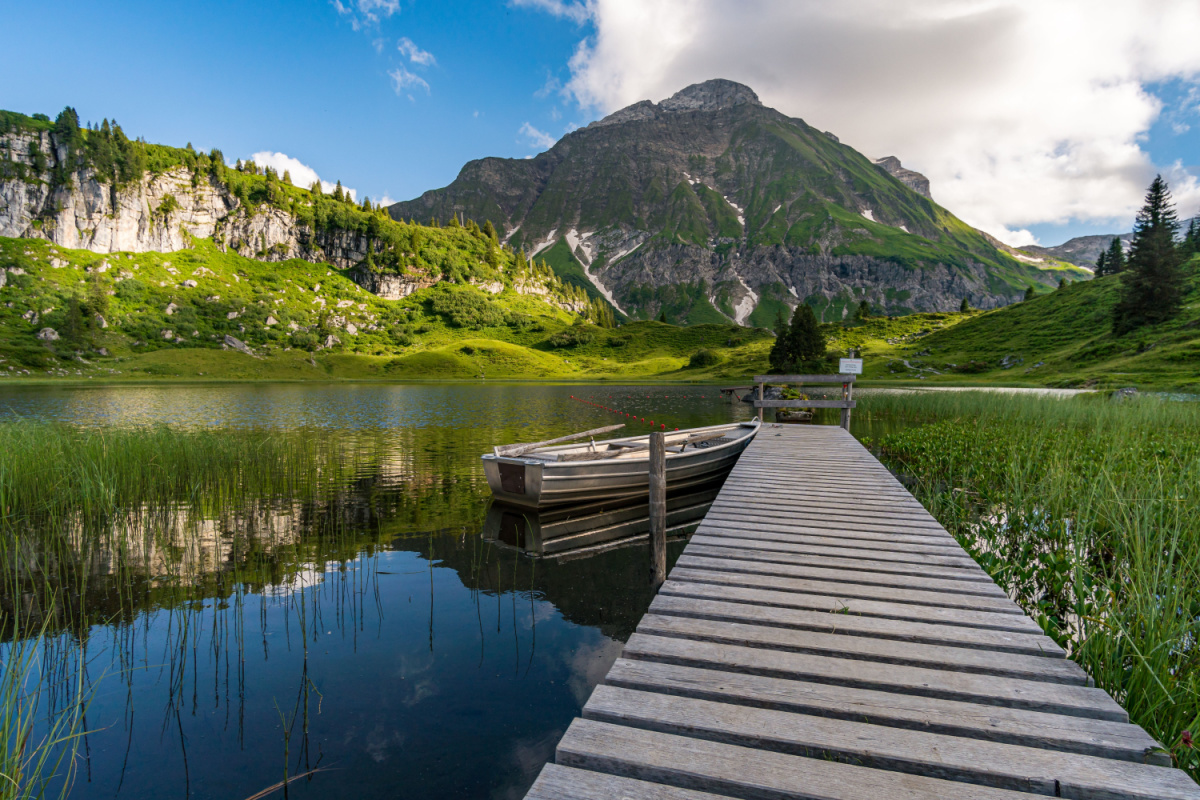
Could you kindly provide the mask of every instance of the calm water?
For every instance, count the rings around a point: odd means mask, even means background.
[[[48,655],[54,665],[84,658],[94,695],[86,717],[88,731],[74,798],[248,798],[290,776],[317,770],[289,785],[288,797],[357,798],[520,798],[649,605],[646,549],[634,546],[564,563],[524,557],[480,535],[490,499],[478,456],[497,442],[528,441],[613,423],[619,418],[576,397],[675,428],[750,418],[748,407],[727,402],[709,387],[448,386],[257,386],[0,388],[0,418],[33,417],[86,425],[153,425],[272,428],[284,435],[302,427],[319,428],[375,454],[352,483],[333,495],[299,504],[280,497],[217,519],[190,519],[196,542],[158,541],[162,567],[129,592],[100,558],[83,602],[86,625],[64,624]],[[167,567],[182,560],[201,565],[182,580]]]

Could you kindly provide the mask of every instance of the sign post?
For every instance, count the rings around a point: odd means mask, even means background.
[[[839,374],[850,374],[861,375],[863,371],[863,360],[860,358],[843,358],[839,360]]]

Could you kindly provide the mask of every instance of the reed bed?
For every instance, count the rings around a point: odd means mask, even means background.
[[[178,430],[165,427],[85,429],[45,422],[15,421],[0,427],[0,799],[65,795],[70,786],[89,687],[84,679],[83,655],[90,625],[128,617],[147,604],[185,610],[196,593],[239,597],[248,585],[289,582],[289,575],[320,567],[319,557],[334,551],[353,558],[356,543],[344,539],[346,510],[336,500],[374,458],[379,444],[317,431]],[[342,547],[315,546],[303,537],[315,527],[329,527]]]
[[[904,478],[921,501],[999,583],[1109,692],[1172,754],[1177,765],[1200,778],[1200,759],[1191,739],[1200,718],[1200,404],[1147,396],[1119,401],[1100,394],[1061,399],[980,392],[867,395],[856,414],[875,434],[868,443]]]

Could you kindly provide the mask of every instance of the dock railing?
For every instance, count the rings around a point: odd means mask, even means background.
[[[852,398],[852,389],[856,376],[852,374],[833,374],[831,375],[765,375],[755,376],[756,394],[754,405],[758,410],[758,419],[763,421],[763,408],[841,408],[840,426],[849,432],[851,411],[857,404]],[[804,400],[764,399],[764,392],[766,384],[842,384],[842,400]]]

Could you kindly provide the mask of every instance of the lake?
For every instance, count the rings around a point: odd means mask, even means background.
[[[500,385],[269,385],[24,387],[0,387],[0,418],[51,419],[82,426],[170,426],[271,429],[283,436],[316,428],[365,458],[353,480],[317,499],[265,498],[249,507],[207,516],[202,498],[180,509],[171,524],[190,535],[157,534],[152,564],[144,576],[120,578],[113,559],[96,558],[87,590],[47,644],[46,665],[64,671],[83,658],[92,694],[73,798],[249,798],[289,777],[309,773],[287,786],[287,797],[358,798],[520,798],[651,602],[646,548],[631,546],[575,560],[531,559],[483,534],[490,500],[479,456],[497,443],[536,440],[636,418],[630,429],[689,427],[750,418],[749,407],[722,399],[715,387]]]

